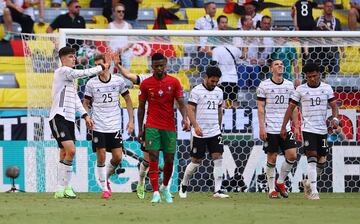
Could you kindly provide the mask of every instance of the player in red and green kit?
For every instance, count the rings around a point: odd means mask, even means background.
[[[174,202],[167,187],[172,174],[174,156],[176,149],[176,135],[174,111],[174,102],[177,101],[179,109],[183,119],[182,121],[183,129],[188,131],[189,127],[189,123],[186,116],[186,107],[185,107],[183,91],[179,81],[177,79],[166,74],[166,70],[167,60],[163,54],[155,53],[152,57],[152,62],[153,76],[143,81],[140,87],[139,98],[138,116],[139,136],[139,142],[145,141],[145,147],[148,151],[150,156],[149,171],[150,180],[153,190],[153,194],[152,203],[159,203],[161,199],[159,191],[159,171],[158,165],[159,149],[163,149],[164,162],[164,166],[163,170],[164,174],[163,183],[160,188],[160,191],[168,204]],[[144,131],[143,125],[145,110],[145,103],[148,102],[148,107],[147,118]]]

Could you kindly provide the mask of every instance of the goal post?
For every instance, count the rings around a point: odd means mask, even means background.
[[[28,188],[34,191],[53,191],[55,165],[57,158],[56,144],[51,137],[47,123],[51,100],[50,96],[53,71],[59,66],[57,53],[60,48],[67,45],[77,49],[78,64],[77,68],[91,67],[93,55],[110,51],[112,42],[119,40],[132,44],[127,64],[131,72],[137,74],[151,74],[151,55],[155,52],[162,52],[168,59],[168,73],[179,79],[185,91],[186,101],[192,87],[202,82],[205,68],[213,63],[213,54],[198,49],[210,49],[231,46],[239,48],[243,58],[237,59],[236,71],[237,79],[233,81],[240,88],[237,97],[238,106],[225,105],[222,126],[224,141],[224,177],[223,188],[230,192],[266,192],[266,182],[264,171],[266,156],[262,149],[262,143],[259,139],[256,100],[256,88],[261,81],[269,76],[269,59],[283,59],[289,79],[293,80],[295,72],[301,74],[302,65],[308,61],[313,61],[319,64],[323,70],[325,80],[333,87],[340,110],[342,138],[339,133],[330,131],[329,138],[333,145],[329,155],[325,170],[318,184],[319,189],[324,192],[359,192],[359,178],[360,148],[359,144],[360,136],[360,32],[342,32],[336,31],[322,32],[292,31],[209,31],[187,30],[119,30],[97,29],[60,29],[59,34],[47,35],[23,35],[26,62],[28,97],[28,120],[33,121],[28,129],[33,135],[28,133],[28,148],[25,155],[25,161],[29,162],[27,174],[29,178]],[[92,152],[88,132],[83,121],[77,118],[76,134],[78,139],[74,181],[75,189],[79,191],[101,191],[95,170],[96,157]],[[115,185],[114,191],[126,192],[135,190],[137,179],[137,166],[142,154],[134,134],[130,136],[123,132],[124,147],[129,153],[122,162],[125,172],[110,179]],[[178,150],[171,187],[172,192],[178,190],[179,179],[182,179],[186,166],[190,161],[190,134],[181,130],[181,115],[177,113]],[[190,191],[213,191],[212,164],[208,155],[190,181]],[[298,159],[286,182],[291,192],[298,192],[303,190],[300,183],[306,170],[306,160],[300,147]],[[78,96],[83,97],[86,80],[78,80]],[[137,102],[138,85],[129,89],[136,108]],[[122,121],[124,131],[127,121],[127,113],[122,100]],[[284,159],[281,155],[278,160],[277,171]],[[147,188],[151,189],[148,181]],[[251,62],[250,57],[256,59]]]

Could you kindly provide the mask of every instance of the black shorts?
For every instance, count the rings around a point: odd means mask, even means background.
[[[327,141],[327,134],[321,135],[323,134],[318,134],[306,132],[302,132],[303,136],[303,143],[304,141],[303,147],[305,151],[317,151],[318,156],[326,156],[328,153],[330,148]]]
[[[123,146],[122,136],[120,131],[115,132],[111,133],[105,133],[94,131],[93,132],[92,144],[93,152],[96,152],[96,148],[105,148],[107,152],[111,152],[112,150],[113,149],[118,148],[122,148]]]
[[[237,96],[239,89],[239,87],[237,83],[223,82],[218,86],[223,90],[223,99],[226,100],[236,101],[237,100]]]
[[[205,157],[206,150],[208,150],[209,154],[216,153],[223,153],[223,142],[222,135],[220,134],[215,136],[207,138],[200,138],[192,136],[191,143],[191,151],[190,153],[191,157],[198,158],[196,159],[201,159]]]
[[[53,119],[49,121],[51,131],[53,136],[56,140],[59,148],[64,148],[61,142],[71,140],[75,142],[75,123],[67,120],[62,116],[57,114]]]
[[[270,152],[277,153],[283,152],[287,150],[288,149],[295,148],[297,147],[294,135],[290,130],[287,134],[286,138],[284,141],[280,136],[280,134],[267,134],[267,141],[264,142],[263,149],[265,152],[266,153]]]

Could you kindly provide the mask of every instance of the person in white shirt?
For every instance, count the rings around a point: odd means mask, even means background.
[[[283,139],[285,139],[287,134],[286,126],[294,109],[295,109],[297,105],[301,105],[301,112],[303,120],[302,125],[302,130],[304,145],[304,150],[307,157],[308,164],[307,169],[307,179],[303,181],[305,197],[310,200],[316,200],[320,199],[318,190],[317,189],[317,177],[319,177],[325,167],[327,153],[328,155],[329,147],[327,141],[328,128],[326,124],[328,106],[330,106],[332,114],[332,122],[331,126],[336,129],[339,125],[338,112],[336,101],[332,87],[325,83],[320,81],[320,69],[318,65],[312,62],[308,62],[303,68],[303,72],[306,75],[307,83],[298,86],[291,97],[290,103],[288,107],[283,120],[280,134]]]
[[[179,194],[180,198],[187,198],[187,189],[189,182],[189,180],[200,165],[202,160],[205,156],[206,151],[208,151],[214,163],[214,169],[213,173],[214,179],[214,198],[228,198],[229,196],[225,194],[221,188],[223,178],[222,161],[223,163],[222,155],[224,150],[221,131],[222,117],[223,92],[217,85],[221,76],[221,70],[215,66],[208,66],[206,70],[205,77],[202,84],[200,84],[193,88],[189,97],[187,109],[189,118],[192,125],[191,133],[192,135],[190,156],[191,154],[191,162],[187,166],[183,178],[180,185]]]
[[[128,70],[130,70],[131,61],[132,53],[132,48],[133,44],[128,42],[128,37],[126,36],[120,36],[112,40],[110,40],[108,45],[113,52],[118,52],[121,58],[121,64]],[[116,29],[125,30],[132,29],[132,25],[124,20],[125,11],[125,7],[122,3],[117,3],[113,8],[113,13],[114,21],[109,23],[108,28],[109,29]]]
[[[102,188],[102,198],[107,199],[111,196],[112,192],[111,191],[109,179],[114,173],[121,161],[122,157],[122,135],[121,130],[122,126],[121,121],[120,94],[125,100],[128,113],[129,121],[126,127],[128,133],[131,134],[134,129],[134,120],[133,107],[129,92],[126,86],[124,79],[118,76],[111,74],[107,68],[99,75],[90,79],[86,85],[85,92],[84,107],[87,112],[89,110],[90,102],[92,103],[91,113],[91,117],[94,123],[92,139],[93,152],[96,152],[97,158],[97,171],[99,176],[99,180]],[[104,64],[105,62],[109,63],[111,59],[110,55],[99,54],[95,56],[94,61],[95,65]],[[112,153],[112,158],[106,169],[105,165],[106,152]]]
[[[256,9],[258,5],[257,1],[248,1],[244,3],[243,2],[245,13],[245,15],[247,15],[251,16],[253,24],[252,22],[252,26],[254,30],[260,26],[260,22],[262,18],[262,15],[258,13],[256,13]],[[241,29],[242,27],[241,19],[239,19],[237,26],[238,29]]]
[[[58,169],[58,188],[55,194],[54,198],[76,198],[76,195],[70,185],[72,174],[72,164],[76,149],[74,144],[75,138],[75,113],[79,112],[82,118],[84,118],[87,126],[90,130],[93,126],[93,123],[82,105],[76,90],[76,78],[87,77],[98,74],[107,68],[108,68],[108,64],[104,63],[90,69],[80,70],[73,69],[76,61],[75,53],[75,49],[68,47],[62,47],[59,52],[59,56],[62,66],[55,70],[53,83],[52,86],[52,104],[49,117],[49,121],[52,134],[56,140],[60,149],[60,159]]]
[[[293,83],[283,78],[284,68],[284,63],[280,60],[274,60],[271,64],[272,77],[261,82],[257,90],[257,98],[258,114],[260,138],[264,143],[263,149],[267,155],[266,173],[270,199],[279,198],[277,189],[283,197],[287,199],[288,195],[284,182],[286,178],[297,158],[295,136],[291,129],[289,121],[286,126],[287,135],[284,141],[280,136],[280,131],[283,118],[292,93],[294,89]],[[281,167],[278,180],[275,183],[275,173],[276,160],[279,152],[283,152],[285,159]],[[293,123],[295,123],[295,130],[298,130],[297,114],[296,111],[293,115]]]

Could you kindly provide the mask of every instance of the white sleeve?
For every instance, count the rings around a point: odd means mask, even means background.
[[[100,65],[93,68],[81,70],[75,69],[73,69],[69,67],[61,67],[63,68],[61,72],[67,80],[72,80],[83,77],[95,75],[103,71],[101,66]]]
[[[333,90],[329,84],[327,93],[328,97],[328,100],[335,98],[335,96]]]
[[[190,98],[189,96],[188,102],[192,102],[193,103],[198,104],[199,98],[198,94],[197,94],[195,90],[194,92],[194,88],[190,93]]]
[[[202,23],[201,25],[201,19],[197,19],[195,22],[194,29],[197,30],[202,30],[202,25],[201,27]]]
[[[126,92],[127,90],[128,92],[128,88],[126,86],[125,80],[123,78],[119,78],[119,84],[120,88],[119,89],[119,93],[122,94]]]
[[[90,80],[89,80],[86,85],[85,88],[85,94],[84,95],[89,97],[93,97],[92,90],[92,86]]]
[[[260,98],[264,98],[265,100],[266,96],[265,89],[263,87],[263,83],[261,82],[257,89],[256,94],[257,92],[257,97]]]

